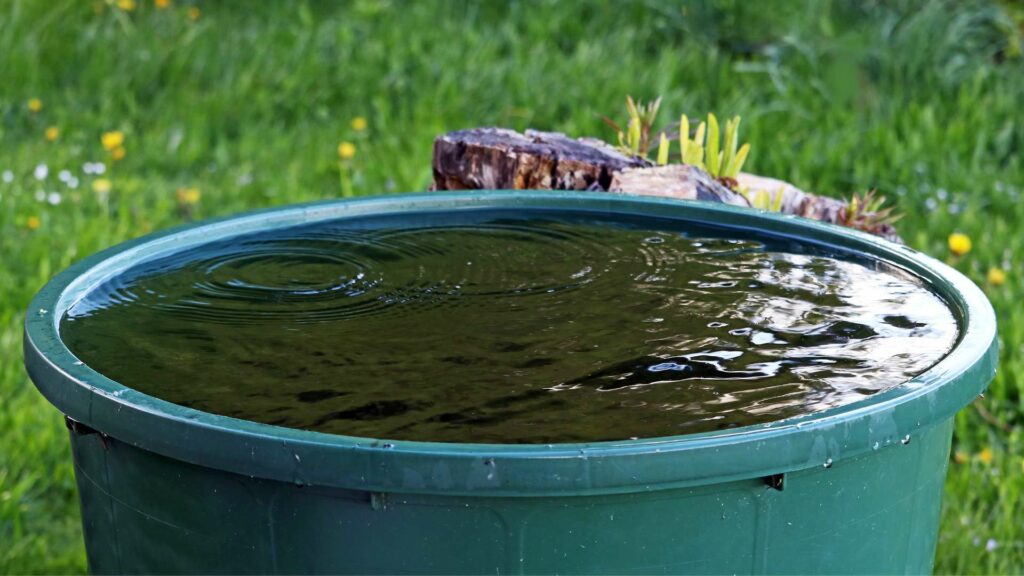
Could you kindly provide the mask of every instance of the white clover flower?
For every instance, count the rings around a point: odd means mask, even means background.
[[[14,178],[14,173],[9,169],[2,172],[2,178],[3,182],[7,183],[11,183]]]
[[[60,204],[62,200],[62,195],[58,192],[50,192],[47,196],[48,203],[55,206]]]
[[[66,183],[67,186],[72,189],[77,189],[79,185],[79,181],[76,177],[72,176]]]
[[[43,180],[47,178],[49,171],[48,167],[45,163],[41,163],[35,167],[34,171],[34,175],[37,180]]]
[[[986,541],[985,548],[987,552],[992,552],[998,548],[998,543],[996,539],[991,538]]]
[[[46,192],[42,190],[37,190],[34,195],[35,199],[40,202],[44,202],[46,199]]]
[[[102,175],[105,171],[105,165],[101,162],[87,162],[83,164],[83,172],[88,175]]]
[[[62,182],[67,182],[72,176],[69,170],[63,169],[58,174],[58,179]]]

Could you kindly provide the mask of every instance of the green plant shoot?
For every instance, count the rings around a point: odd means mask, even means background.
[[[682,162],[702,168],[715,178],[735,179],[742,169],[750,150],[749,142],[739,146],[739,129],[741,118],[736,116],[726,122],[724,133],[720,130],[718,121],[714,114],[709,114],[707,123],[701,122],[691,140],[690,136],[690,122],[686,115],[681,116],[679,135],[681,146],[680,157]],[[707,136],[705,141],[705,129],[707,129]]]
[[[670,149],[670,142],[665,133],[661,133],[660,136],[657,160],[657,164],[662,166],[668,164]]]
[[[704,121],[700,123],[692,140],[690,138],[690,125],[687,116],[683,115],[680,120],[681,161],[684,163],[704,168],[704,148],[703,144],[706,128]]]
[[[636,156],[646,159],[651,146],[651,132],[659,110],[661,102],[661,97],[646,105],[641,101],[635,101],[631,96],[627,96],[627,110],[628,118],[625,130],[618,124],[606,117],[602,119],[618,133],[618,149],[625,154]]]
[[[705,149],[705,164],[708,173],[715,177],[720,177],[720,167],[721,153],[719,149],[720,139],[720,134],[719,125],[717,119],[713,113],[708,113],[708,134]]]

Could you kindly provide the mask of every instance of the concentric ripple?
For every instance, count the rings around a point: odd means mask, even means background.
[[[944,357],[957,338],[956,322],[946,305],[907,273],[880,262],[851,262],[782,247],[652,223],[625,225],[568,215],[546,221],[482,214],[453,215],[440,225],[398,226],[387,220],[341,220],[211,243],[196,249],[140,264],[94,289],[68,311],[62,323],[62,335],[76,356],[107,376],[157,397],[210,412],[284,426],[379,438],[443,441],[523,443],[573,442],[673,435],[760,423],[809,413],[852,402],[904,382]]]

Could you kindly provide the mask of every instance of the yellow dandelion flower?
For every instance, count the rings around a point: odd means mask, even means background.
[[[176,195],[178,203],[184,205],[195,205],[201,200],[201,193],[198,188],[192,187],[184,188],[184,187],[177,190]]]
[[[109,131],[103,133],[101,136],[101,143],[104,149],[112,153],[116,149],[122,147],[125,139],[124,133],[120,131]]]
[[[977,459],[984,464],[988,465],[992,463],[993,459],[993,454],[990,448],[986,447],[980,451],[977,455]]]
[[[59,128],[55,126],[51,126],[46,129],[44,134],[46,139],[51,142],[57,140],[60,134]]]
[[[351,125],[352,129],[358,132],[364,131],[367,127],[368,123],[366,118],[360,116],[355,118],[351,121]]]
[[[118,161],[123,159],[126,155],[126,151],[124,147],[119,146],[111,151],[111,157],[113,161]]]
[[[27,106],[30,111],[34,113],[37,113],[42,110],[43,104],[41,100],[37,98],[32,98],[27,101]]]
[[[187,13],[189,20],[195,21],[199,19],[201,15],[201,10],[197,7],[193,6],[188,9]]]
[[[994,286],[1000,286],[1004,284],[1006,279],[1006,273],[1002,269],[995,267],[991,267],[988,272],[987,277],[988,282]]]
[[[111,189],[112,185],[110,180],[105,178],[100,178],[93,181],[92,186],[93,191],[97,193],[102,194],[108,193]]]
[[[962,451],[958,450],[954,452],[954,462],[961,464],[967,463],[969,459],[968,454]]]
[[[171,0],[153,0],[154,5],[157,9],[162,10],[167,8],[171,5]]]
[[[125,11],[132,11],[136,8],[136,4],[135,0],[117,0],[117,4],[119,8]]]
[[[356,153],[356,148],[354,144],[350,142],[345,141],[340,143],[338,147],[338,153],[339,157],[343,160],[347,160],[353,158]]]
[[[34,230],[40,227],[41,221],[39,217],[35,216],[29,216],[26,221],[26,227],[30,230]]]
[[[948,239],[948,246],[950,251],[957,256],[963,256],[971,250],[972,246],[971,239],[966,234],[960,233],[952,233]]]

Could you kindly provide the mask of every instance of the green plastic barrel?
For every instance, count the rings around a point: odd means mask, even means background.
[[[72,266],[39,291],[26,317],[25,362],[39,390],[65,415],[70,429],[89,565],[94,573],[606,573],[629,574],[781,573],[926,573],[932,568],[954,414],[984,390],[996,367],[995,316],[982,291],[953,269],[908,248],[842,228],[801,219],[714,204],[607,194],[519,191],[406,195],[280,208],[159,233],[109,249]],[[962,327],[957,345],[940,363],[909,382],[859,402],[797,419],[703,434],[590,444],[500,445],[385,441],[282,428],[205,413],[159,400],[120,385],[79,362],[62,342],[57,327],[65,309],[98,283],[139,262],[231,236],[323,220],[387,214],[414,220],[474,209],[577,212],[715,223],[740,235],[746,230],[884,259],[924,279],[950,306]]]

